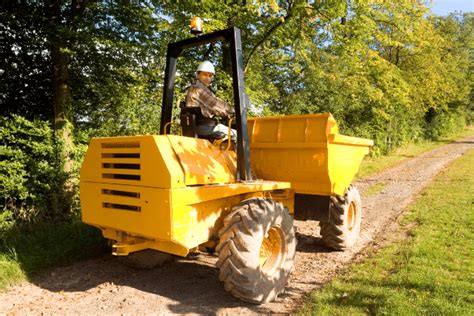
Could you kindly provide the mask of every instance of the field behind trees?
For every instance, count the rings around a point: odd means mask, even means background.
[[[0,13],[1,54],[0,79],[0,136],[0,201],[2,205],[0,221],[3,231],[21,223],[74,221],[79,211],[77,186],[78,171],[89,140],[94,136],[130,135],[158,133],[166,48],[168,43],[189,37],[188,25],[190,17],[197,15],[205,20],[205,33],[237,25],[242,30],[246,87],[250,102],[251,116],[332,112],[344,134],[375,139],[374,155],[386,154],[408,143],[439,139],[457,132],[473,121],[473,75],[474,15],[470,13],[439,17],[431,14],[425,2],[325,1],[238,1],[232,2],[204,1],[194,2],[153,0],[148,2],[72,1],[38,1],[2,2]],[[231,79],[227,71],[226,47],[217,44],[186,52],[178,64],[176,100],[183,97],[185,87],[193,81],[195,68],[204,59],[210,59],[217,67],[217,77],[213,87],[220,98],[231,101]]]

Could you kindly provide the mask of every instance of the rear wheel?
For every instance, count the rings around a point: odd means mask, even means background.
[[[270,199],[258,198],[253,198],[244,201],[237,205],[229,215],[224,219],[224,227],[219,231],[220,242],[216,250],[219,254],[217,266],[220,270],[219,279],[224,282],[225,289],[237,297],[245,301],[258,304],[264,303],[274,300],[284,289],[292,269],[295,254],[296,242],[293,226],[293,221],[286,208],[280,203]]]
[[[331,197],[329,210],[330,214],[329,218],[329,222],[320,222],[322,240],[326,246],[338,250],[342,250],[352,248],[356,242],[360,232],[362,212],[361,200],[359,192],[355,186],[350,185],[344,196],[337,196]]]

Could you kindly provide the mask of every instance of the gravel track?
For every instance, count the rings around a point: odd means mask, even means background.
[[[214,265],[218,257],[202,254],[192,260],[188,259],[176,259],[152,270],[136,270],[125,266],[109,255],[63,267],[57,268],[35,277],[30,281],[12,286],[5,292],[0,294],[0,314],[16,315],[31,314],[98,314],[137,315],[185,313],[190,314],[221,314],[290,313],[300,306],[300,302],[308,292],[319,287],[349,266],[351,262],[362,259],[369,248],[376,246],[388,238],[388,233],[395,224],[397,219],[422,189],[451,161],[459,157],[474,147],[474,136],[441,147],[405,161],[377,175],[359,181],[355,184],[363,194],[372,185],[380,183],[385,184],[380,192],[363,199],[363,221],[360,239],[355,248],[345,252],[332,251],[322,246],[317,221],[294,221],[297,228],[298,243],[295,267],[285,292],[274,302],[259,306],[244,303],[234,298],[224,290],[218,279],[218,272]]]

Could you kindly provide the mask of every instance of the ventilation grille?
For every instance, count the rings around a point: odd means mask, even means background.
[[[102,179],[107,180],[111,179],[125,181],[130,181],[135,183],[141,180],[140,146],[140,142],[123,142],[105,143],[105,142],[101,144],[101,169]]]
[[[108,209],[113,209],[117,210],[126,211],[141,212],[140,199],[140,193],[138,192],[124,191],[120,190],[102,189],[102,194],[103,198],[102,207]]]

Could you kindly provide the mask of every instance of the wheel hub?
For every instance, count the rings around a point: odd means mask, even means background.
[[[348,230],[351,231],[354,227],[356,223],[357,215],[357,209],[354,202],[351,202],[349,205],[347,217],[348,226]]]
[[[260,258],[259,256],[260,266],[261,270],[266,274],[272,274],[281,264],[284,260],[285,246],[286,248],[285,240],[283,237],[284,235],[280,227],[271,227],[267,234],[264,238],[260,250]]]

